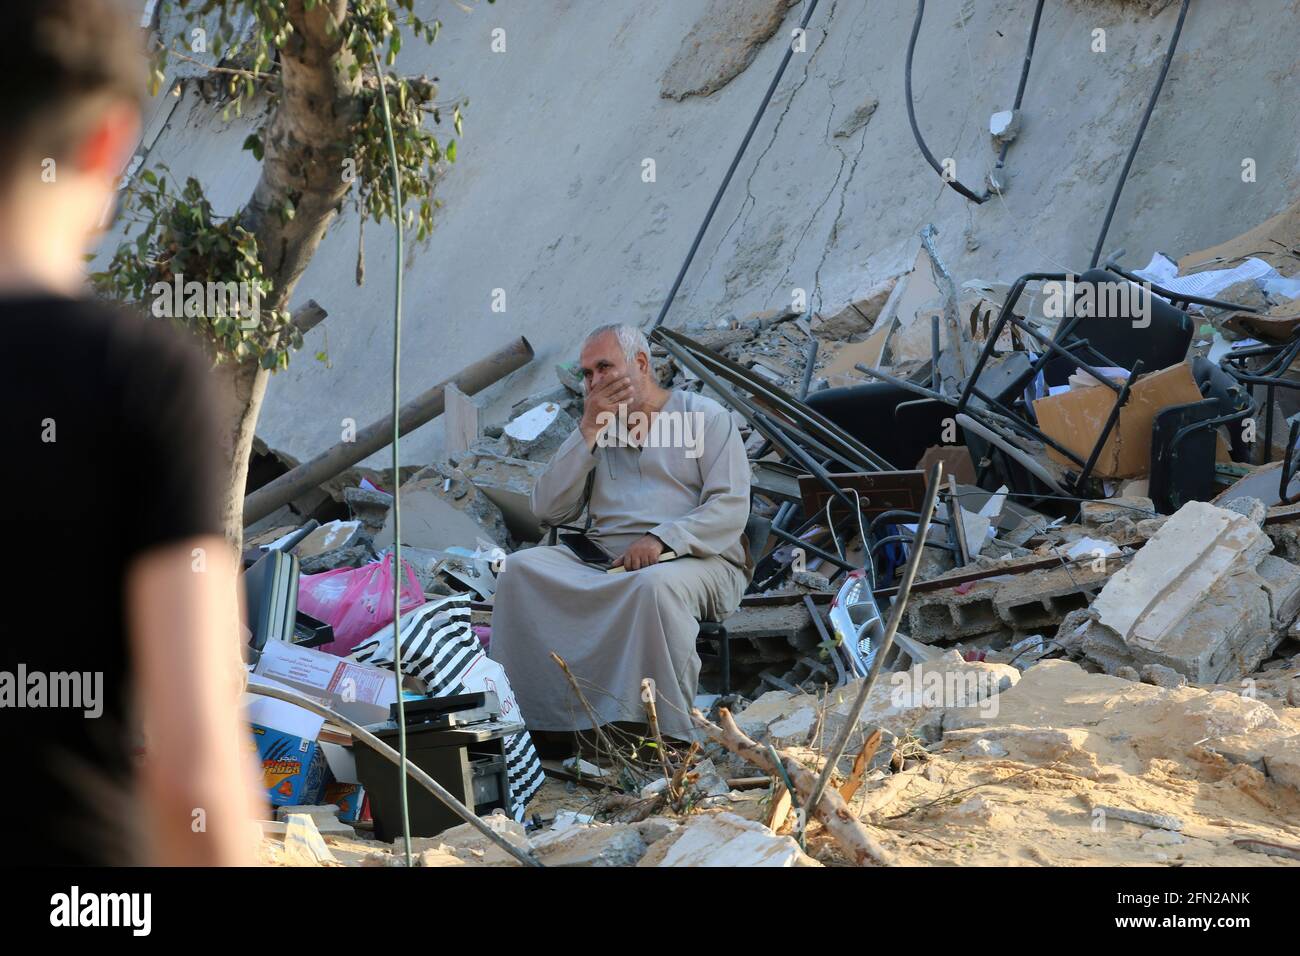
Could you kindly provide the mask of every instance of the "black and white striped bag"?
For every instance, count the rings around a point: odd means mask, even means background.
[[[500,700],[502,717],[522,721],[517,703],[501,665],[487,657],[482,645],[470,628],[470,601],[468,597],[452,596],[424,604],[401,617],[402,672],[427,682],[429,696],[438,697],[488,690],[495,692]],[[510,810],[514,820],[523,821],[526,804],[541,786],[543,779],[541,763],[527,731],[508,736],[504,744],[510,788]],[[393,627],[391,623],[353,648],[351,659],[368,665],[393,669]]]

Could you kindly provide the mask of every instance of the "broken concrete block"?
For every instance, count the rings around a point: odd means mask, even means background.
[[[1199,604],[1207,589],[1226,576],[1253,567],[1271,548],[1271,542],[1259,527],[1240,515],[1202,502],[1189,502],[1173,515],[1125,567],[1114,575],[1091,606],[1100,621],[1127,642],[1155,648],[1163,635]]]
[[[1254,670],[1274,649],[1282,637],[1273,633],[1268,598],[1256,576],[1237,575],[1217,584],[1204,593],[1202,601],[1195,611],[1169,627],[1157,640],[1147,643],[1121,642],[1122,652],[1126,652],[1125,664],[1160,663],[1175,669],[1197,683],[1219,683],[1232,680]],[[1111,631],[1104,625],[1098,625],[1096,630]],[[1085,639],[1085,649],[1092,645]]]
[[[478,490],[482,492],[500,511],[510,534],[518,541],[538,542],[543,536],[538,520],[531,510],[531,495],[536,479],[546,467],[544,462],[487,454],[472,454],[460,463],[460,470]]]
[[[1014,818],[999,805],[983,794],[976,794],[966,799],[945,814],[947,818],[959,823],[968,824],[977,824],[992,828],[1005,828],[1014,825]]]
[[[349,487],[344,490],[343,496],[352,518],[360,522],[366,534],[372,538],[381,529],[393,502],[393,496],[389,493],[367,488]]]
[[[629,824],[589,824],[566,827],[552,839],[534,841],[538,858],[545,866],[576,867],[628,867],[637,865],[647,850],[647,845],[637,828]]]
[[[823,573],[804,570],[802,571],[794,571],[791,576],[791,580],[797,585],[816,591],[829,591],[831,587],[828,577]]]
[[[1137,682],[1141,679],[1139,673],[1133,666],[1121,665],[1115,670],[1115,676],[1128,681]]]
[[[769,741],[778,748],[794,745],[803,746],[816,725],[818,713],[816,701],[813,700],[768,725],[767,734]]]
[[[762,823],[745,819],[729,812],[692,817],[676,831],[659,840],[637,865],[644,867],[768,867],[821,866],[804,853],[792,837],[776,835]]]
[[[1282,721],[1267,703],[1240,694],[1220,690],[1197,695],[1183,704],[1183,715],[1198,728],[1201,736],[1209,738],[1237,737],[1261,730],[1290,730],[1289,726]]]
[[[784,690],[772,690],[761,695],[743,710],[733,716],[742,732],[753,739],[762,741],[767,739],[770,725],[787,720],[792,716],[807,710],[815,711],[818,702],[816,697],[804,694],[796,695]]]
[[[482,492],[474,486],[461,470],[434,465],[419,472],[401,487],[403,545],[438,550],[456,545],[473,546],[480,537],[509,551],[512,544],[501,510]],[[393,516],[390,512],[374,541],[374,548],[379,551],[393,544]]]
[[[1008,753],[1007,749],[999,743],[983,738],[977,738],[963,748],[962,753],[970,756],[996,758],[1006,757]]]
[[[509,452],[512,457],[546,462],[577,427],[576,422],[557,403],[545,402],[530,409],[512,420],[504,426],[503,432],[509,443]]]
[[[1035,631],[1060,623],[1069,612],[1087,607],[1092,595],[1103,588],[1111,572],[1119,567],[1118,561],[1107,561],[1104,566],[1091,564],[1032,570],[945,588],[912,593],[906,609],[910,636],[925,643],[945,642],[993,632],[1005,626],[1022,631]],[[1007,571],[1014,572],[1015,564],[1008,564]]]
[[[562,385],[576,396],[580,397],[584,396],[584,380],[581,370],[576,361],[555,364],[555,370],[557,377]]]
[[[434,848],[448,852],[465,861],[484,865],[507,866],[519,866],[515,859],[472,825],[465,823],[449,829],[431,839]],[[530,850],[532,846],[524,826],[498,810],[480,819],[496,833],[515,846],[524,850]],[[393,842],[395,851],[402,848],[401,838]]]
[[[1284,628],[1292,622],[1300,611],[1300,568],[1286,560],[1271,554],[1264,556],[1256,566],[1256,572],[1262,580],[1262,585],[1269,598],[1274,629]]]
[[[699,798],[708,798],[725,797],[731,792],[731,788],[727,785],[725,777],[719,772],[711,759],[705,758],[692,767],[692,773],[697,776],[692,786],[692,791]]]
[[[511,420],[538,406],[549,403],[557,405],[570,414],[572,409],[581,407],[581,403],[564,386],[556,386],[533,393],[513,403],[509,415]],[[499,438],[504,437],[504,427],[497,425],[484,426],[481,430],[485,436]]]
[[[1168,519],[1128,565],[1114,575],[1091,605],[1099,624],[1089,627],[1082,641],[1085,654],[1112,673],[1124,665],[1163,664],[1199,683],[1220,683],[1251,672],[1281,642],[1273,618],[1274,601],[1282,614],[1293,610],[1300,601],[1295,577],[1299,570],[1278,559],[1264,562],[1272,542],[1256,523],[1239,514],[1201,502],[1190,502]]]
[[[953,640],[992,631],[1002,625],[992,602],[1000,587],[1000,581],[982,580],[969,585],[912,593],[906,608],[910,636],[924,643]]]
[[[458,867],[475,865],[478,861],[466,854],[465,857],[459,856],[449,848],[442,847],[423,850],[414,856],[415,865],[422,868]],[[401,858],[395,858],[395,863],[376,861],[375,865],[401,865]],[[369,865],[365,861],[361,865]]]
[[[1278,783],[1300,791],[1300,736],[1295,736],[1271,747],[1263,756],[1265,771],[1269,777]]]
[[[1093,796],[1084,794],[1083,798],[1091,813],[1101,816],[1108,822],[1112,820],[1133,823],[1155,829],[1174,831],[1181,831],[1185,825],[1180,817],[1167,814],[1158,814],[1117,806],[1099,803]]]

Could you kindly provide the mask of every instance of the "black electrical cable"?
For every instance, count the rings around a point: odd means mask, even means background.
[[[657,328],[663,321],[680,288],[682,282],[738,165],[745,152],[794,52],[793,43],[787,43],[786,50],[778,68],[763,97],[744,137],[707,211],[703,221],[651,328]],[[805,30],[817,6],[818,0],[810,0],[799,28]]]
[[[907,51],[905,71],[905,95],[909,121],[915,141],[929,164],[949,186],[968,199],[978,204],[988,201],[995,193],[988,188],[981,194],[977,194],[956,179],[949,179],[925,142],[917,124],[912,89],[912,62],[925,8],[925,0],[919,0]],[[1013,113],[1021,108],[1029,74],[1045,0],[1038,0],[1033,19],[1013,107]],[[999,169],[1003,168],[1010,143],[1009,139],[1002,144],[996,165]]]
[[[1026,86],[1042,14],[1046,0],[1038,0],[1032,23],[1027,47],[1013,107],[1013,114],[1020,110]],[[1003,167],[1010,144],[1010,139],[1002,143],[997,164],[998,169]]]
[[[985,191],[982,195],[975,193],[955,178],[949,178],[926,144],[918,127],[915,112],[912,87],[912,67],[914,53],[925,9],[925,0],[918,0],[917,9],[905,59],[905,97],[909,121],[914,138],[925,159],[944,182],[970,201],[981,204],[991,198],[991,192]]]
[[[1136,154],[1166,78],[1173,58],[1190,4],[1190,0],[1182,0],[1180,11],[1161,70],[1115,188],[1098,237],[1090,262],[1090,268],[1095,268],[1100,260],[1103,246],[1121,194]]]

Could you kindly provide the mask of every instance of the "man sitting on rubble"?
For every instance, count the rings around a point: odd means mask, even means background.
[[[532,511],[551,527],[574,521],[588,509],[588,537],[614,558],[615,574],[582,559],[566,545],[541,546],[509,554],[500,573],[493,615],[492,656],[504,665],[530,731],[590,730],[592,724],[551,654],[555,651],[570,667],[601,724],[646,719],[640,690],[643,677],[654,681],[659,722],[664,734],[687,737],[700,664],[695,645],[699,619],[719,620],[737,608],[754,567],[743,534],[750,507],[750,471],[744,447],[730,413],[714,400],[695,393],[661,388],[656,379],[645,335],[627,324],[598,327],[584,342],[579,360],[587,391],[583,418],[540,475],[532,492]]]

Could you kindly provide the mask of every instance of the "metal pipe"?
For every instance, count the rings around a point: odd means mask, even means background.
[[[305,492],[323,483],[390,444],[395,430],[393,416],[390,414],[358,431],[353,440],[338,443],[310,461],[300,465],[248,495],[244,503],[244,526],[254,523]],[[534,355],[532,347],[523,336],[465,368],[452,377],[433,386],[402,407],[396,427],[397,433],[404,435],[441,414],[444,409],[444,390],[448,384],[453,384],[468,396],[479,392],[531,361]]]
[[[845,570],[852,571],[857,569],[855,565],[846,562],[839,556],[813,545],[794,535],[781,529],[773,527],[770,533],[787,542],[805,550]]]
[[[785,444],[785,451],[793,457],[849,508],[850,514],[857,512],[858,506],[848,495],[835,484],[824,468],[795,442],[787,440],[779,427],[768,416],[761,412],[754,412],[755,424],[761,424],[766,432],[778,445]],[[780,438],[772,437],[781,434]]]
[[[816,410],[753,375],[746,369],[716,354],[685,336],[664,327],[655,330],[652,337],[672,355],[721,395],[717,380],[724,380],[764,401],[768,406],[800,424],[811,433],[816,433],[823,444],[830,448],[837,447],[836,457],[847,463],[846,452],[858,459],[857,470],[892,471],[894,466]]]
[[[959,413],[955,416],[958,424],[993,444],[1029,471],[1033,475],[1053,489],[1059,495],[1069,497],[1069,492],[1057,482],[1053,476],[1027,453],[1011,444],[1007,439],[965,413]]]
[[[809,342],[805,357],[805,364],[800,385],[799,400],[804,402],[808,395],[819,346],[818,340],[813,336]]]

